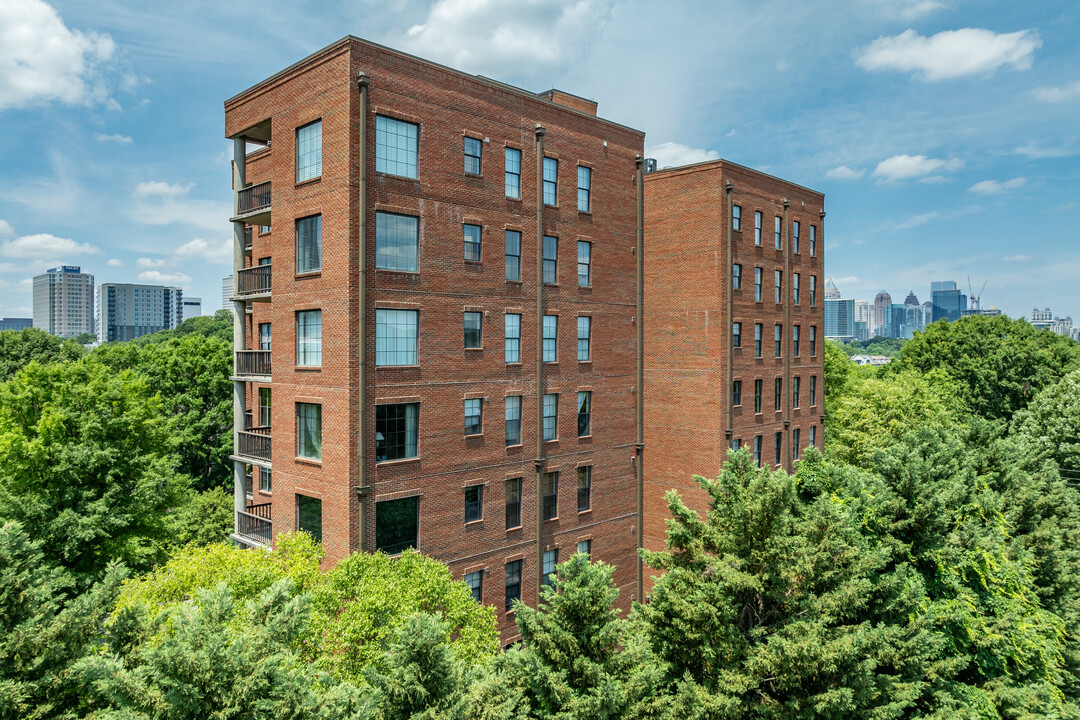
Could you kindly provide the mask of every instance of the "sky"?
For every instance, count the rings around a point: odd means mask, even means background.
[[[59,264],[81,265],[98,282],[171,283],[202,299],[204,314],[220,308],[221,278],[231,272],[231,148],[223,135],[223,101],[348,33],[537,92],[554,87],[598,101],[600,116],[646,131],[646,153],[664,167],[721,157],[826,193],[826,269],[845,297],[869,299],[884,288],[900,303],[910,290],[926,302],[931,280],[951,280],[982,295],[982,305],[1028,318],[1035,305],[1080,320],[1080,4],[1073,0],[746,0],[398,0],[248,1],[0,0],[0,316],[31,317],[31,277]]]

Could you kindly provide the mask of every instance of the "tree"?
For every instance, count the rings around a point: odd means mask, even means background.
[[[1042,389],[1025,409],[1017,414],[1012,424],[1015,432],[1027,438],[1037,447],[1040,457],[1053,460],[1074,479],[1080,480],[1080,369],[1066,375],[1058,382]]]
[[[189,335],[196,335],[215,338],[231,344],[233,337],[233,316],[229,310],[221,309],[211,316],[198,316],[184,320],[174,329],[160,331],[149,335],[145,335],[132,341],[138,345],[161,343],[176,338],[182,338]]]
[[[201,546],[222,542],[228,537],[234,526],[234,496],[220,488],[212,488],[202,492],[190,492],[185,502],[170,515],[171,526],[170,539],[174,545],[181,546],[191,543]]]
[[[76,360],[86,354],[85,348],[73,341],[53,336],[37,328],[29,328],[17,331],[0,331],[0,381],[6,380],[31,362],[46,364]]]

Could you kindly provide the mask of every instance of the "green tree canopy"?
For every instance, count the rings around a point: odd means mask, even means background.
[[[0,381],[6,380],[31,362],[46,364],[76,360],[86,354],[86,349],[74,341],[53,336],[37,328],[28,328],[19,331],[12,330],[0,331]]]
[[[1017,415],[1013,422],[1013,427],[1017,433],[1027,438],[1036,446],[1041,457],[1052,459],[1075,480],[1080,480],[1080,370],[1075,370],[1066,375],[1058,382],[1042,389],[1027,407]]]

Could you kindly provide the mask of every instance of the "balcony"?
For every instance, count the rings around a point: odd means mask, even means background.
[[[255,462],[264,462],[269,463],[271,459],[271,441],[270,426],[264,427],[254,427],[237,432],[235,452],[237,457]]]
[[[271,375],[271,352],[267,350],[247,350],[235,352],[235,375],[239,377],[255,377],[269,379]]]
[[[271,296],[271,265],[270,263],[241,269],[237,271],[236,278],[235,297],[239,299],[257,301],[269,300]]]
[[[237,192],[237,214],[232,218],[232,222],[244,222],[251,225],[271,225],[271,182],[267,181],[244,188]]]
[[[254,545],[270,546],[273,536],[271,514],[271,502],[253,505],[248,505],[245,511],[236,511],[236,519],[234,537],[244,543]]]

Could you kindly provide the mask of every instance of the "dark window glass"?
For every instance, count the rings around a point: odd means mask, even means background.
[[[792,390],[792,402],[793,408],[799,408],[800,377],[796,375],[793,379]]]
[[[482,583],[483,571],[468,572],[464,577],[464,582],[470,589],[473,598],[477,603],[482,603]]]
[[[521,232],[510,230],[505,230],[505,280],[516,282],[521,281],[520,268],[521,244]]]
[[[558,477],[559,473],[557,472],[547,472],[542,475],[541,484],[541,489],[543,505],[543,520],[550,520],[558,517]]]
[[[558,549],[544,551],[543,556],[543,585],[548,586],[553,586],[556,573],[556,567],[558,563]]]
[[[810,407],[816,406],[816,376],[811,376],[810,381],[810,387],[809,391],[810,395]]]
[[[734,322],[732,326],[732,331],[733,337],[732,341],[733,347],[741,347],[741,322]]]
[[[521,444],[521,408],[522,396],[506,396],[505,403],[506,445],[510,446]]]
[[[741,231],[741,206],[737,205],[733,205],[732,210],[732,229],[735,231]]]
[[[505,569],[506,578],[505,587],[505,610],[509,611],[513,609],[513,601],[520,600],[521,590],[521,586],[522,560],[516,560],[505,564]]]
[[[481,226],[469,224],[463,224],[464,246],[464,260],[471,261],[479,262],[481,259]]]
[[[321,405],[309,403],[296,403],[297,421],[297,453],[299,457],[313,459],[321,459]]]
[[[477,175],[481,174],[482,142],[481,140],[469,137],[464,137],[464,173]]]
[[[476,398],[470,398],[464,400],[464,432],[466,436],[473,435],[477,435],[482,433],[482,399]]]
[[[756,358],[762,357],[762,336],[763,328],[762,324],[758,323],[754,327],[755,332],[754,337],[754,353]]]
[[[741,390],[742,380],[735,380],[732,384],[732,406],[741,406]]]
[[[296,221],[296,273],[301,273],[317,271],[321,269],[321,214],[311,217],[303,218]]]
[[[464,492],[465,496],[465,522],[467,523],[481,520],[483,515],[482,509],[483,489],[483,485],[473,485],[475,486],[466,487]]]
[[[755,295],[755,301],[759,303],[762,299],[762,292],[763,270],[759,267],[755,267],[754,271]]]
[[[780,464],[782,460],[782,444],[783,432],[775,432],[774,443],[774,464]]]
[[[782,408],[782,378],[776,378],[774,381],[774,410],[779,412]]]
[[[797,428],[792,430],[793,436],[792,456],[793,461],[799,460],[800,450],[800,429]]]
[[[521,526],[521,512],[522,478],[515,478],[506,480],[505,507],[506,529],[516,528]]]
[[[418,413],[419,403],[408,404],[384,404],[376,406],[376,462],[417,457]]]
[[[754,461],[759,468],[761,465],[762,443],[762,436],[759,435],[754,437]]]
[[[557,262],[558,238],[551,236],[543,236],[543,284],[557,284]]]
[[[763,381],[759,379],[755,381],[754,408],[755,415],[761,413],[762,403],[762,399]]]
[[[583,437],[591,434],[591,392],[587,391],[580,391],[578,395],[578,436]]]
[[[577,467],[577,502],[578,512],[583,512],[591,509],[591,466]]]
[[[395,500],[376,502],[376,549],[392,556],[410,548],[418,548],[419,508],[419,495]]]
[[[800,350],[800,332],[801,328],[800,325],[793,325],[792,350],[793,356],[799,356]]]
[[[468,349],[478,349],[482,347],[481,331],[482,317],[482,313],[478,312],[464,312],[464,347]]]
[[[782,325],[776,324],[774,327],[774,357],[782,357]]]
[[[792,252],[796,254],[800,252],[799,248],[800,232],[800,221],[793,221],[792,248]]]
[[[733,264],[732,269],[732,283],[733,289],[741,289],[741,264]]]
[[[297,529],[310,534],[317,542],[321,542],[322,521],[321,500],[303,495],[296,495],[297,509]]]
[[[265,427],[270,427],[271,423],[271,388],[263,387],[259,389],[259,404],[260,426]]]

